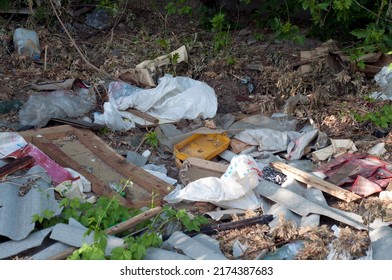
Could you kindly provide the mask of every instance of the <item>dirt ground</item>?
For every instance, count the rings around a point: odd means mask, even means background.
[[[72,17],[66,10],[60,13],[63,25],[53,16],[40,21],[30,16],[1,14],[0,39],[0,101],[15,100],[25,102],[32,93],[31,83],[40,79],[47,79],[57,81],[69,78],[78,78],[93,86],[98,98],[97,107],[87,115],[93,119],[93,112],[102,112],[106,100],[108,83],[117,78],[121,70],[133,67],[141,62],[170,52],[186,44],[189,58],[189,64],[180,64],[174,69],[170,66],[161,69],[163,73],[174,73],[205,82],[214,89],[218,97],[218,116],[231,113],[238,119],[255,114],[263,114],[267,116],[277,112],[286,112],[303,124],[310,120],[331,138],[350,139],[355,142],[359,151],[364,151],[378,142],[385,142],[387,151],[383,156],[383,160],[392,160],[392,134],[378,129],[370,123],[358,123],[353,116],[353,112],[365,113],[382,104],[370,103],[364,98],[378,88],[373,79],[358,71],[346,70],[335,74],[328,66],[324,55],[310,62],[310,71],[305,73],[299,72],[300,51],[314,50],[325,43],[313,38],[307,38],[304,45],[297,45],[291,42],[276,42],[270,30],[258,27],[255,21],[248,15],[237,17],[234,12],[231,20],[238,27],[230,32],[231,42],[219,52],[213,52],[213,33],[203,28],[197,19],[174,15],[166,17],[150,7],[128,7],[122,18],[111,22],[111,27],[104,30],[93,29],[84,24],[85,13]],[[308,255],[303,255],[303,259],[325,256],[326,240],[332,240],[323,227],[316,231],[292,229],[293,235],[276,237],[279,233],[271,233],[263,226],[257,226],[241,233],[235,232],[223,233],[218,237],[227,241],[221,246],[230,258],[233,236],[243,235],[243,239],[253,240],[249,246],[268,249],[276,247],[276,240],[281,240],[283,244],[299,235],[315,240],[319,246],[308,248]],[[18,26],[36,30],[39,35],[41,48],[46,54],[46,62],[43,58],[38,62],[15,53],[12,43],[13,32]],[[143,127],[124,132],[97,132],[109,145],[118,150],[136,150],[147,130]],[[0,115],[1,131],[14,131],[18,129],[18,111]],[[173,178],[178,174],[172,157],[166,156],[159,149],[153,152],[153,163],[164,163]],[[289,108],[285,107],[289,98],[298,94],[305,96],[306,101]],[[83,59],[72,44],[64,28],[65,27],[87,60]],[[354,233],[346,233],[366,244],[365,238]],[[253,258],[260,254],[260,250],[251,251],[247,258]],[[185,121],[181,127],[190,127],[197,124],[192,121]],[[145,142],[138,150],[152,149]],[[246,76],[250,79],[247,85],[241,82]],[[249,92],[248,84],[254,85],[253,91]],[[74,7],[74,13],[84,7]],[[334,47],[339,47],[339,42],[334,42]],[[265,233],[265,238],[260,238],[260,233]],[[103,70],[110,76],[102,75]],[[101,70],[93,69],[92,65]]]

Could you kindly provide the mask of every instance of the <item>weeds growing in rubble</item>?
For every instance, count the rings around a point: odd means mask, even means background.
[[[355,119],[359,122],[365,122],[369,121],[376,125],[376,126],[384,128],[388,128],[392,123],[392,106],[390,105],[383,105],[379,110],[375,110],[364,115],[361,115],[357,113],[353,113]]]
[[[112,250],[109,255],[105,253],[108,241],[107,229],[119,223],[129,219],[143,212],[141,209],[130,209],[120,204],[118,195],[111,198],[103,197],[99,197],[94,204],[82,201],[78,198],[64,198],[60,201],[59,206],[62,210],[58,216],[54,216],[54,211],[45,210],[41,216],[35,214],[32,220],[36,225],[37,228],[46,228],[54,225],[58,223],[68,223],[69,219],[73,218],[87,228],[85,236],[93,234],[93,244],[84,244],[67,259],[72,260],[102,260],[106,259],[119,260],[134,260],[141,259],[145,256],[147,247],[159,247],[162,243],[162,235],[167,225],[172,222],[177,222],[188,231],[200,231],[200,226],[209,222],[207,218],[197,215],[194,216],[189,214],[184,210],[176,210],[169,206],[164,206],[159,214],[152,219],[140,223],[133,228],[133,232],[143,231],[143,234],[135,235],[131,232],[124,232],[121,236],[124,241],[123,246],[117,247]],[[130,179],[122,185],[121,192],[131,185]]]
[[[152,130],[147,133],[146,132],[145,138],[145,142],[151,146],[152,148],[156,149],[158,146],[158,139],[155,131]]]

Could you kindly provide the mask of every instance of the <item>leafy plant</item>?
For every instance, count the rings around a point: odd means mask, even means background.
[[[226,46],[230,44],[230,25],[226,19],[224,13],[220,12],[221,13],[216,14],[210,21],[212,27],[211,29],[214,34],[213,41],[213,45],[214,51],[219,51],[226,47]]]
[[[187,0],[172,0],[174,1],[170,1],[165,7],[165,11],[166,10],[168,15],[178,14],[179,15],[190,15],[192,12],[192,7],[191,7],[185,3],[187,3]]]
[[[376,125],[376,126],[384,128],[388,128],[392,123],[392,106],[390,105],[383,105],[379,110],[372,112],[370,112],[364,115],[360,115],[356,113],[354,113],[354,118],[359,122],[363,122],[370,121]]]
[[[159,215],[152,220],[148,220],[139,224],[134,230],[148,228],[145,232],[138,236],[125,236],[123,246],[114,248],[109,256],[106,255],[106,249],[108,241],[107,229],[116,224],[142,213],[140,209],[134,210],[121,205],[117,196],[110,198],[100,196],[95,204],[88,203],[76,198],[72,199],[66,198],[62,199],[58,206],[63,209],[58,216],[54,216],[54,212],[50,210],[43,211],[42,215],[33,215],[33,221],[44,227],[52,226],[57,223],[65,223],[72,217],[88,228],[85,235],[93,234],[93,244],[84,244],[67,259],[72,260],[103,260],[107,259],[120,260],[140,260],[145,256],[147,247],[159,247],[162,243],[162,231],[165,225],[171,221],[175,220],[180,222],[186,230],[199,231],[201,225],[209,222],[205,217],[189,215],[185,210],[175,210],[171,207],[165,206]],[[130,180],[126,180],[122,185],[122,191],[130,185]]]
[[[200,231],[200,226],[208,223],[208,219],[204,217],[199,215],[193,216],[188,215],[188,214],[184,209],[178,210],[174,210],[172,207],[168,206],[164,206],[163,211],[166,223],[170,221],[175,220],[179,221],[184,226],[186,230],[191,231]]]
[[[152,130],[147,133],[146,132],[145,139],[146,143],[150,145],[152,148],[156,149],[158,146],[158,142],[159,142],[155,131]]]
[[[274,35],[276,40],[279,41],[292,41],[298,44],[303,44],[305,37],[300,34],[300,30],[298,26],[292,24],[290,21],[282,22],[280,18],[275,17],[271,23],[271,27],[274,31]]]
[[[49,220],[54,217],[55,212],[47,209],[45,209],[42,214],[42,216],[38,215],[39,214],[34,214],[32,218],[34,219],[32,221],[33,223],[37,222],[41,224],[43,224],[44,220]]]
[[[176,76],[177,75],[176,70],[178,64],[178,60],[180,57],[178,53],[173,53],[175,54],[170,55],[169,60],[170,58],[170,64],[172,67],[173,76]],[[157,141],[156,145],[156,147],[158,143]]]

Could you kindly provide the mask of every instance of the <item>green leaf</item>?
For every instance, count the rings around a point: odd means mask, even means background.
[[[41,217],[37,214],[34,214],[32,217],[32,223],[34,223],[38,221],[41,221],[39,220],[43,217]],[[42,223],[42,222],[43,221],[39,222]]]
[[[352,30],[350,33],[359,39],[363,39],[366,38],[367,34],[367,31],[363,29],[354,29],[356,30]]]
[[[330,5],[329,3],[320,3],[316,5],[318,6],[318,7],[323,10],[327,11]]]

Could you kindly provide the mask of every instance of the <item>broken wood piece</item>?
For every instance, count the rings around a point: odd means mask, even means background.
[[[110,235],[114,235],[125,231],[135,226],[140,223],[149,219],[157,215],[162,209],[162,207],[158,206],[157,207],[150,209],[135,216],[124,222],[118,224],[111,227],[106,230],[106,234]],[[49,259],[52,260],[63,260],[65,259],[78,249],[78,248],[74,247],[71,247]]]
[[[153,124],[158,124],[160,120],[146,113],[140,111],[136,109],[130,108],[126,110],[128,112],[145,120]]]
[[[113,226],[106,230],[107,235],[114,235],[123,232],[132,228],[138,224],[151,218],[155,216],[162,210],[162,206],[158,206],[156,207],[148,210],[138,215],[133,217],[128,220]]]
[[[0,168],[0,179],[17,171],[25,168],[32,165],[35,161],[35,159],[31,156],[27,156],[20,158],[16,159],[11,162]]]
[[[66,155],[59,147],[44,138],[35,137],[37,138],[33,138],[33,144],[42,151],[48,156],[54,160],[60,165],[64,167],[68,167],[83,175],[91,184],[92,190],[96,195],[112,197],[118,194],[113,190],[107,188],[105,184],[90,173],[86,171],[84,167],[74,160]],[[119,196],[120,203],[127,207],[131,207],[130,202]]]
[[[253,146],[234,138],[230,140],[230,145],[231,151],[237,154]]]
[[[87,147],[99,158],[108,164],[112,168],[122,175],[151,193],[160,194],[156,196],[158,199],[172,191],[173,186],[161,179],[153,175],[141,168],[137,166],[127,162],[125,158],[117,153],[100,138],[89,130],[85,130],[75,129],[75,134],[80,142]]]
[[[105,127],[105,125],[94,123],[92,123],[81,120],[66,118],[51,118],[52,121],[58,122],[64,124],[68,124],[77,127],[91,129],[101,129]]]
[[[223,174],[224,173],[225,173],[229,165],[219,163],[202,159],[193,157],[188,157],[184,162],[184,164],[188,163],[192,166],[199,167],[206,170],[215,171]]]
[[[272,162],[271,166],[286,175],[291,176],[295,179],[303,183],[307,184],[333,196],[348,202],[355,201],[362,198],[357,195],[338,186],[324,180],[316,176],[298,169],[282,162]]]
[[[109,184],[126,179],[133,183],[131,188],[126,187],[125,191],[127,195],[126,200],[120,197],[120,203],[127,207],[138,208],[149,205],[154,201],[155,205],[161,205],[162,201],[163,195],[171,191],[172,186],[164,181],[154,176],[143,169],[128,163],[125,158],[117,153],[101,139],[91,131],[86,129],[82,130],[68,125],[60,125],[62,126],[44,128],[37,130],[24,131],[20,133],[27,141],[34,144],[59,164],[73,169],[87,178],[93,184],[93,191],[100,195],[105,195],[110,197],[118,194]],[[153,193],[159,195],[151,197]],[[51,142],[54,145],[46,145]]]

